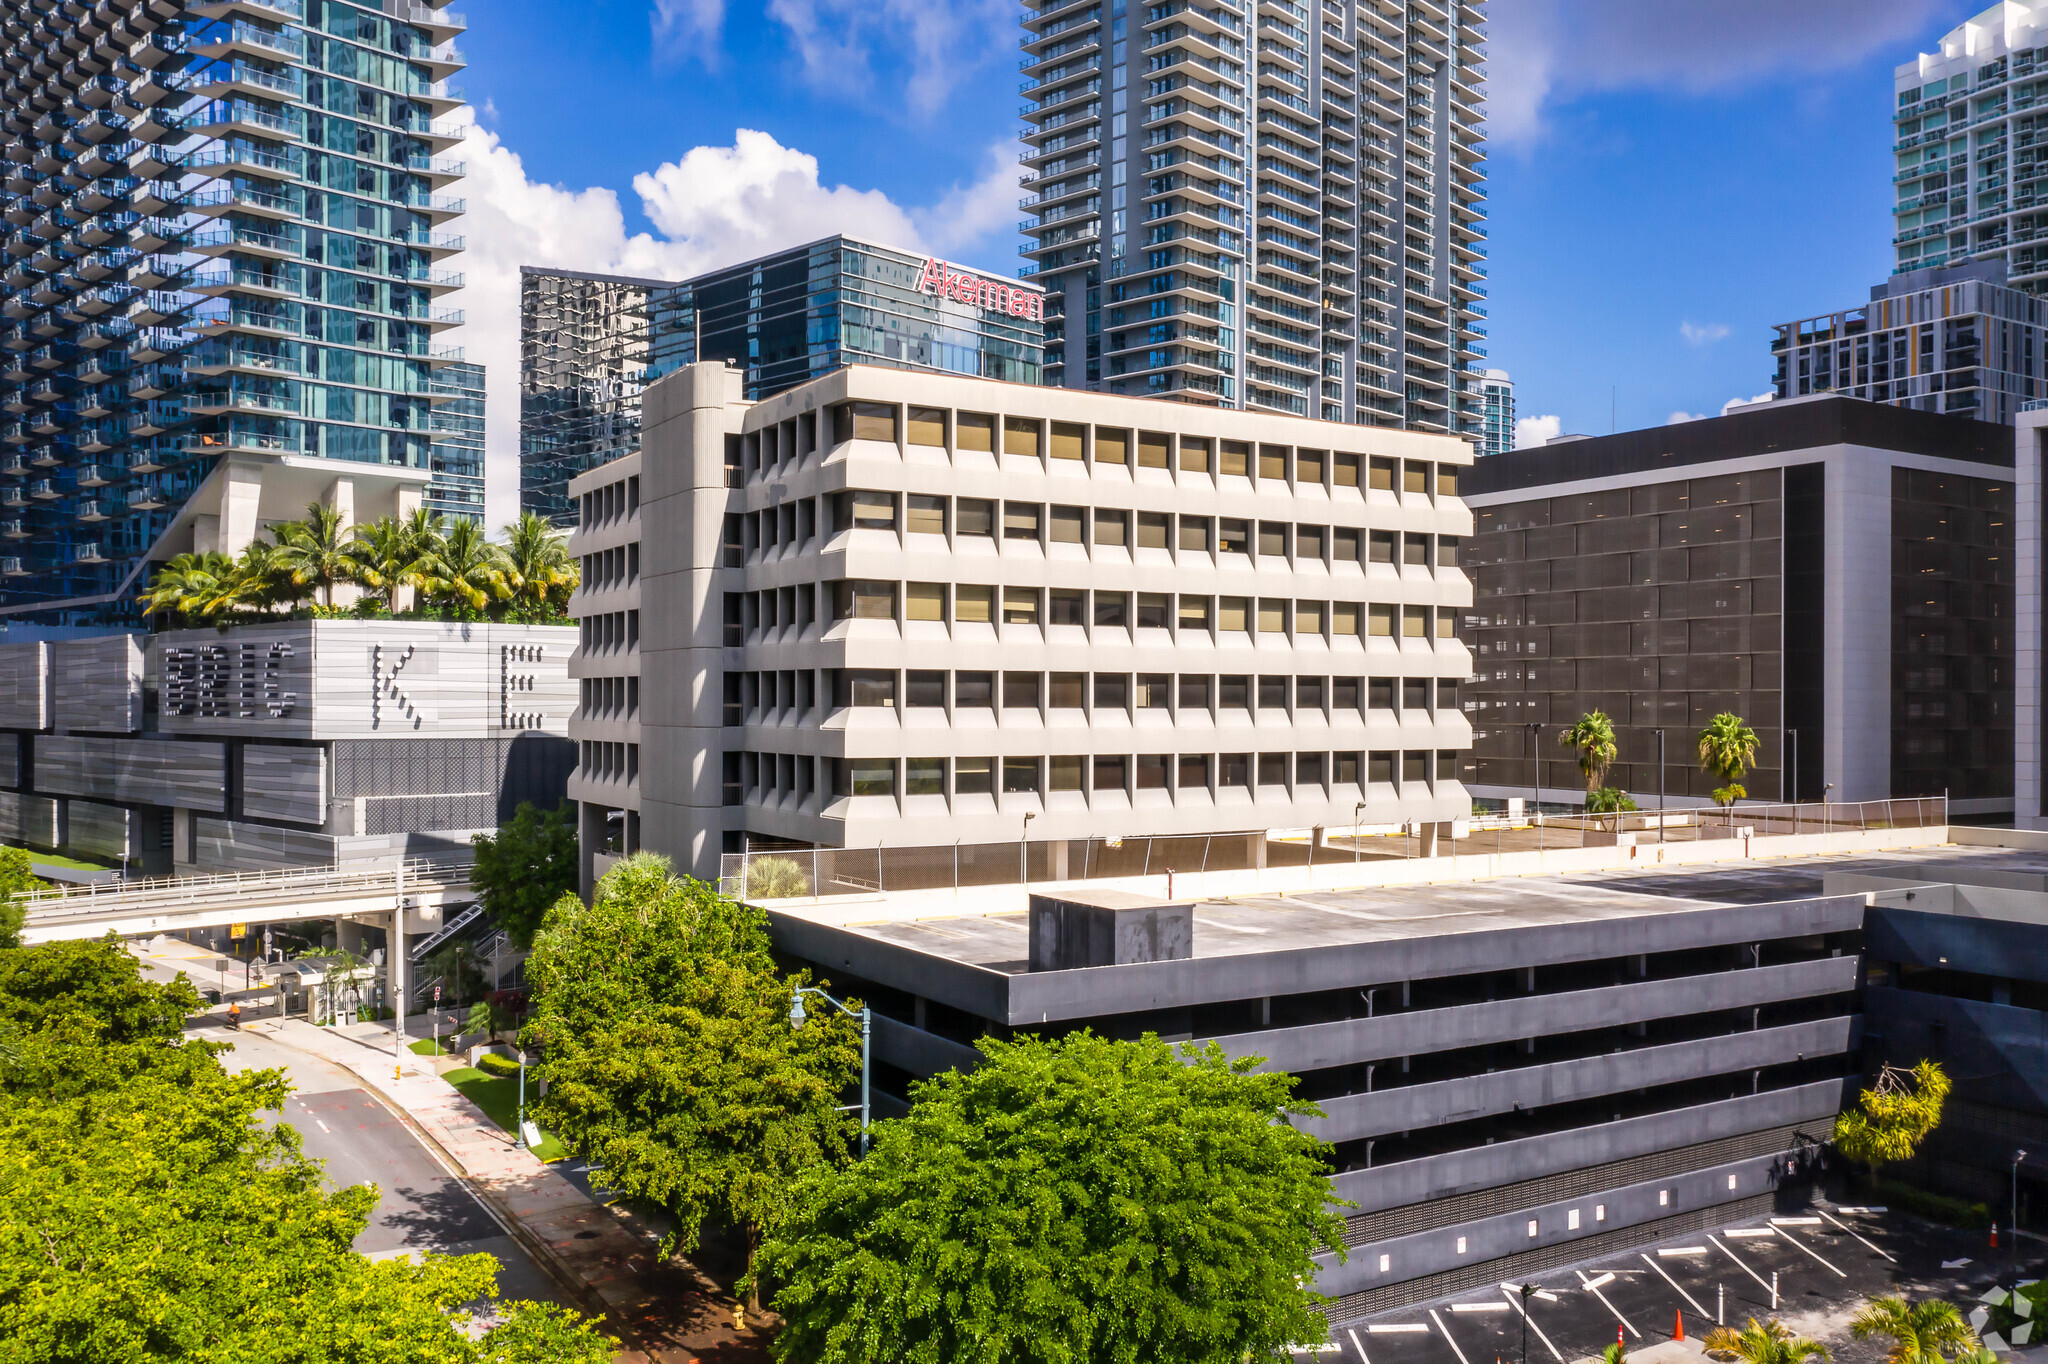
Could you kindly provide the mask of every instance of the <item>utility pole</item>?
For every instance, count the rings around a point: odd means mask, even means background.
[[[2018,1242],[2019,1232],[2017,1215],[2018,1171],[2027,1154],[2025,1150],[2015,1149],[2011,1161],[2011,1197],[2010,1228],[2011,1250],[2010,1257],[2012,1290],[2016,1295],[2018,1288]]]
[[[395,874],[395,900],[389,944],[389,967],[388,976],[394,1016],[394,1079],[402,1079],[405,1032],[404,1022],[405,958],[404,916],[406,903],[405,886],[405,862],[401,856]]]
[[[1659,845],[1666,841],[1665,822],[1666,795],[1665,742],[1665,730],[1660,728],[1656,731],[1658,746],[1659,787],[1658,807],[1659,819]]]

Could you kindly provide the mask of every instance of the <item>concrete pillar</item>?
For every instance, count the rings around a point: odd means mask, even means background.
[[[407,951],[403,920],[403,910],[392,911],[387,947],[386,962],[389,1001],[393,1010],[394,1046],[398,1053],[402,1053],[404,1046],[404,1024],[407,1008]]]
[[[219,550],[230,555],[238,555],[255,540],[258,529],[258,517],[262,480],[262,467],[254,463],[229,460],[221,471],[223,480],[219,513]]]
[[[605,836],[605,812],[603,807],[590,802],[579,802],[577,806],[579,853],[579,892],[587,903],[593,897],[596,878],[594,861]]]
[[[408,483],[399,485],[396,494],[395,514],[400,521],[409,516],[423,504],[423,485]]]
[[[193,554],[220,553],[220,518],[216,515],[196,515],[192,518]]]
[[[1265,831],[1256,831],[1249,835],[1251,866],[1263,870],[1267,865],[1267,837]]]
[[[361,955],[363,950],[363,928],[360,923],[351,919],[343,918],[336,921],[336,944],[337,950],[352,952]]]
[[[335,509],[340,515],[340,530],[345,535],[358,524],[355,507],[355,485],[352,477],[341,476],[334,479],[322,497],[323,504]],[[333,604],[337,606],[350,606],[363,596],[363,590],[355,584],[339,583],[332,588]]]
[[[1049,846],[1050,866],[1048,876],[1050,880],[1064,880],[1070,878],[1069,857],[1070,841],[1065,839],[1052,840]]]

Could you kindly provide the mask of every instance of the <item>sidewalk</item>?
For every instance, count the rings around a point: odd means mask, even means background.
[[[296,1019],[267,1019],[244,1024],[290,1046],[338,1064],[358,1076],[405,1117],[466,1177],[500,1222],[595,1315],[601,1313],[626,1346],[616,1357],[623,1364],[740,1364],[768,1360],[765,1338],[753,1332],[735,1333],[731,1326],[733,1298],[688,1263],[658,1263],[655,1253],[659,1238],[622,1210],[598,1204],[563,1175],[517,1145],[491,1119],[439,1077],[428,1058],[408,1053],[397,1075],[389,1023],[323,1029]]]

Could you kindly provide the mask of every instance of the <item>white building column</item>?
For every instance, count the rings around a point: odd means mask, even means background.
[[[2014,564],[2015,578],[2014,761],[2015,827],[2048,828],[2048,810],[2043,810],[2043,602],[2044,433],[2048,433],[2048,410],[2023,411],[2016,417]]]
[[[1892,457],[1889,451],[1850,446],[1837,448],[1825,462],[1825,656],[1829,665],[1824,681],[1824,780],[1834,784],[1831,801],[1883,800],[1891,796],[1892,514]]]
[[[259,526],[259,509],[263,478],[263,467],[257,463],[229,460],[222,471],[221,497],[218,518],[218,549],[228,555],[239,555],[255,540]]]

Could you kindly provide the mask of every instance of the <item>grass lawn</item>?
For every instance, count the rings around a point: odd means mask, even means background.
[[[90,871],[119,871],[119,865],[97,861],[85,860],[56,853],[28,850],[31,861],[73,870]]]
[[[462,1067],[444,1073],[444,1079],[487,1114],[505,1131],[514,1133],[517,1123],[519,1081],[517,1077],[497,1078],[471,1067]],[[557,1139],[543,1130],[543,1141],[534,1154],[546,1163],[562,1159],[569,1153]],[[423,1045],[431,1047],[431,1041]]]
[[[424,1056],[451,1056],[463,1054],[460,1050],[449,1045],[454,1039],[452,1035],[444,1034],[438,1042],[432,1036],[409,1044],[413,1053]]]

